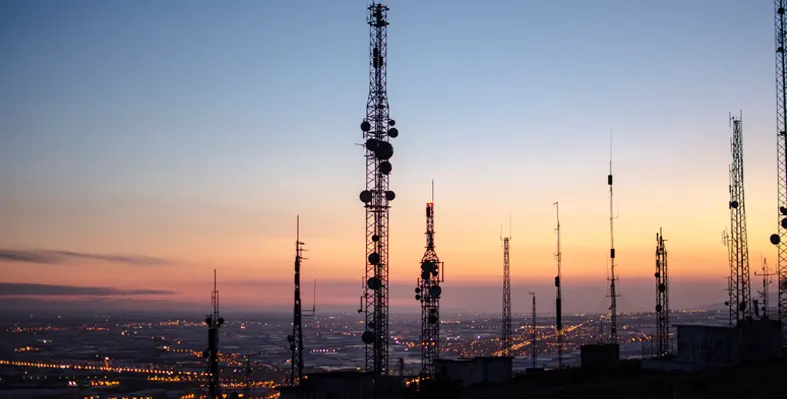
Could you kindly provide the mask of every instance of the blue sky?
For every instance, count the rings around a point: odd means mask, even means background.
[[[289,268],[294,214],[300,213],[316,246],[332,256],[361,252],[362,213],[356,198],[363,185],[362,154],[357,146],[368,88],[368,27],[365,23],[365,1],[112,1],[5,1],[0,3],[0,136],[0,212],[2,245],[175,256],[196,261],[238,259]],[[716,252],[697,262],[723,276],[725,255],[718,236],[727,223],[728,112],[744,109],[747,196],[753,259],[772,248],[766,243],[775,221],[775,120],[772,3],[743,1],[413,1],[389,1],[389,94],[392,114],[401,133],[395,144],[393,187],[397,192],[393,230],[409,248],[393,249],[417,260],[422,249],[422,207],[434,177],[445,230],[461,231],[451,236],[459,259],[468,243],[484,242],[475,255],[498,254],[497,229],[511,211],[521,242],[519,260],[538,249],[545,265],[551,263],[553,200],[560,200],[567,226],[576,225],[564,245],[599,246],[596,269],[603,279],[609,130],[614,129],[613,155],[623,235],[642,242],[643,263],[651,258],[652,237],[662,222],[679,249]],[[352,278],[361,271],[360,260],[352,260],[340,274]],[[414,279],[414,272],[402,271],[391,278]],[[594,242],[580,244],[591,234]]]

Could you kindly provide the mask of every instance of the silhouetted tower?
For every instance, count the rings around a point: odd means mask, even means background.
[[[614,227],[613,223],[614,219],[613,208],[613,178],[612,171],[611,148],[610,149],[610,171],[608,175],[608,179],[610,202],[610,241],[611,245],[610,250],[610,275],[608,279],[610,283],[610,292],[609,296],[610,300],[610,320],[611,324],[610,329],[610,343],[618,343],[617,330],[617,306],[616,302],[618,295],[616,291],[616,286],[617,278],[615,272],[615,258],[614,235]],[[610,141],[610,148],[611,146],[611,139]]]
[[[388,272],[389,266],[389,202],[395,198],[395,193],[389,190],[389,175],[393,169],[389,160],[394,153],[390,138],[398,137],[398,129],[394,127],[395,121],[390,119],[387,92],[387,28],[389,24],[387,18],[388,6],[373,2],[368,8],[367,22],[370,27],[369,93],[366,109],[366,116],[361,125],[364,140],[366,165],[366,189],[359,195],[366,208],[366,266],[365,270],[366,286],[364,294],[365,320],[366,330],[361,338],[366,345],[365,354],[366,370],[378,374],[388,374],[389,364],[388,342],[389,338]]]
[[[302,318],[314,316],[316,309],[316,280],[314,287],[315,300],[311,312],[302,310],[301,293],[301,281],[300,277],[301,265],[302,260],[306,259],[303,255],[304,250],[303,247],[304,243],[299,240],[299,214],[296,218],[296,235],[295,250],[294,273],[294,298],[293,319],[292,334],[287,337],[290,347],[291,357],[290,386],[295,386],[299,381],[303,379],[304,371]]]
[[[771,243],[777,246],[778,302],[778,316],[782,326],[783,344],[787,342],[787,136],[785,132],[787,121],[787,66],[785,56],[785,38],[787,34],[787,20],[785,16],[785,0],[774,0],[775,16],[776,78],[777,142],[777,185],[778,189],[777,212],[777,232],[770,237]]]
[[[503,296],[502,301],[503,305],[502,318],[501,356],[510,356],[510,348],[512,333],[511,297],[510,268],[510,259],[509,254],[511,234],[507,237],[502,237],[502,226],[501,228],[501,239],[503,243]]]
[[[754,276],[758,276],[762,277],[762,289],[763,290],[759,291],[760,297],[761,307],[758,309],[755,303],[755,311],[760,310],[761,312],[759,317],[763,319],[769,319],[769,286],[772,282],[771,277],[779,275],[776,273],[769,273],[767,262],[766,258],[763,258],[761,267],[762,273],[758,274],[756,271]]]
[[[563,338],[562,311],[561,277],[562,257],[560,235],[559,208],[558,202],[555,203],[557,226],[555,230],[557,237],[557,250],[555,256],[557,263],[557,274],[555,278],[556,296],[556,331],[558,355],[558,368],[562,368],[563,352]]]
[[[727,278],[727,287],[728,299],[724,304],[728,307],[729,319],[729,326],[734,327],[737,321],[738,309],[737,299],[735,286],[737,285],[737,276],[736,269],[733,262],[732,249],[732,240],[725,227],[722,235],[723,243],[727,249],[728,258],[729,274]]]
[[[669,331],[670,327],[669,320],[669,285],[667,255],[665,243],[661,228],[657,236],[657,244],[655,253],[656,257],[656,270],[655,274],[656,284],[656,307],[655,305],[657,326],[656,335],[656,357],[662,357],[670,353],[669,342]]]
[[[535,369],[537,366],[537,324],[536,301],[536,296],[534,292],[528,292],[532,297],[532,344],[531,348],[532,366]]]
[[[730,236],[730,258],[733,294],[730,303],[736,310],[736,326],[740,321],[752,319],[752,306],[746,223],[743,163],[742,128],[742,122],[741,117],[731,117],[730,118],[733,129],[733,136],[731,140],[732,163],[729,168],[730,182],[729,188],[730,194],[729,206],[731,223]]]
[[[426,203],[426,250],[420,262],[420,276],[417,281],[416,293],[415,297],[421,304],[421,330],[420,334],[421,344],[421,358],[422,366],[420,374],[422,378],[430,378],[434,376],[434,361],[439,355],[440,350],[439,345],[440,320],[439,307],[444,268],[435,251],[434,228],[434,186],[432,182],[432,200]]]
[[[217,290],[216,275],[216,271],[214,268],[214,288],[211,295],[211,299],[213,307],[213,314],[206,317],[205,322],[208,327],[208,349],[203,352],[203,356],[208,360],[209,390],[209,399],[216,399],[221,397],[220,381],[219,358],[218,346],[219,338],[219,329],[224,323],[224,319],[219,316],[219,291]]]

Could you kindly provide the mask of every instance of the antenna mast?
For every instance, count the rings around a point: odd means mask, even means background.
[[[442,290],[440,285],[444,280],[444,265],[439,259],[435,251],[434,230],[434,183],[432,180],[432,200],[426,203],[426,250],[420,262],[420,273],[415,290],[415,298],[421,302],[421,358],[422,366],[420,375],[422,379],[432,378],[434,374],[434,361],[439,355],[440,350],[439,343],[440,322],[439,303]]]
[[[764,319],[769,319],[769,286],[772,282],[771,277],[778,276],[778,273],[769,273],[767,262],[766,258],[762,258],[761,274],[754,272],[755,276],[762,276],[762,291],[759,292],[761,298],[762,306],[760,310],[762,311],[760,318]]]
[[[217,288],[216,269],[214,269],[214,286],[211,295],[211,300],[213,307],[213,314],[206,316],[205,322],[208,327],[208,349],[202,353],[208,361],[209,389],[209,395],[210,399],[217,399],[221,397],[219,361],[218,356],[219,329],[224,323],[224,319],[219,316],[219,292]]]
[[[291,357],[290,386],[294,386],[300,382],[303,378],[304,372],[303,352],[304,348],[303,342],[302,317],[313,317],[316,309],[316,279],[314,289],[315,300],[311,312],[303,312],[301,298],[301,281],[300,277],[301,265],[302,260],[307,259],[303,257],[303,248],[304,242],[301,242],[299,236],[299,214],[296,218],[296,235],[295,250],[294,273],[294,297],[293,320],[292,334],[287,336],[290,347]]]
[[[366,214],[366,231],[365,290],[363,296],[365,315],[365,331],[362,336],[365,347],[366,370],[376,375],[388,374],[389,364],[388,342],[389,338],[388,272],[389,268],[389,202],[395,198],[395,193],[389,190],[389,174],[393,170],[389,160],[394,152],[390,139],[398,136],[398,129],[394,127],[395,121],[390,119],[387,92],[387,28],[389,24],[387,18],[388,6],[374,2],[367,7],[368,11],[367,22],[370,28],[369,92],[366,109],[366,116],[361,124],[364,139],[366,167],[365,190],[360,193],[360,200],[365,204]]]
[[[531,349],[532,351],[531,355],[532,359],[532,366],[534,370],[537,366],[537,326],[536,299],[536,295],[533,291],[528,293],[532,296],[532,345]]]
[[[785,131],[787,120],[787,63],[785,57],[785,38],[787,34],[787,20],[785,16],[785,0],[774,0],[775,11],[776,82],[777,128],[777,185],[778,191],[777,232],[770,237],[771,243],[777,246],[777,257],[778,317],[781,322],[782,338],[783,343],[787,342],[787,135]]]
[[[612,163],[611,155],[612,151],[612,135],[610,135],[610,171],[608,175],[608,180],[610,200],[610,241],[611,245],[610,250],[610,276],[608,279],[610,283],[610,292],[609,296],[610,300],[610,307],[609,309],[611,313],[610,318],[611,323],[610,334],[610,343],[618,343],[617,332],[617,305],[616,300],[619,295],[616,291],[616,284],[617,278],[615,272],[615,255],[613,222],[615,218],[613,212],[613,186]]]
[[[559,208],[558,202],[555,203],[557,226],[555,230],[557,237],[557,251],[555,255],[557,262],[557,274],[555,278],[556,296],[556,329],[558,356],[558,368],[562,368],[563,352],[563,339],[562,312],[561,276],[562,258],[560,235]]]
[[[502,237],[502,225],[501,227],[501,239],[503,243],[504,256],[503,259],[503,302],[502,325],[501,350],[502,356],[510,356],[510,348],[512,333],[511,299],[510,266],[510,259],[509,254],[511,234],[507,237]]]
[[[730,258],[733,294],[730,303],[736,311],[735,322],[737,326],[743,320],[752,320],[751,292],[746,222],[744,187],[742,135],[742,118],[731,116],[730,120],[733,128],[733,136],[731,140],[732,163],[729,169],[730,177],[730,199],[729,204],[731,225],[730,234]]]
[[[669,331],[670,327],[669,320],[669,283],[668,274],[667,251],[664,243],[666,241],[663,237],[661,228],[656,236],[657,244],[655,253],[656,257],[656,270],[655,274],[656,282],[656,304],[655,308],[656,312],[657,326],[656,337],[657,357],[663,357],[670,353],[669,342]]]

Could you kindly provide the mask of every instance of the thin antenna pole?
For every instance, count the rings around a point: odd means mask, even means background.
[[[536,294],[533,292],[528,293],[532,296],[532,351],[531,355],[532,359],[532,366],[534,370],[537,366],[537,324],[536,301]]]
[[[557,237],[557,251],[555,255],[557,262],[557,276],[555,277],[556,297],[556,320],[558,359],[558,368],[562,368],[563,352],[563,337],[562,314],[561,272],[562,264],[561,239],[560,232],[559,209],[559,205],[557,201],[554,204],[556,212],[556,218],[557,226],[555,230]]]

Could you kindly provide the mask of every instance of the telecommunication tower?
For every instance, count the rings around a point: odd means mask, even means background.
[[[502,325],[501,348],[501,352],[502,356],[510,356],[510,349],[512,334],[511,296],[510,269],[510,259],[509,254],[511,234],[507,237],[502,237],[502,225],[501,228],[501,239],[503,243],[503,300]]]
[[[290,386],[294,386],[302,380],[304,371],[302,317],[313,317],[316,310],[316,280],[314,287],[315,299],[312,310],[303,312],[301,298],[301,281],[300,277],[301,265],[302,260],[307,259],[303,257],[303,248],[304,242],[301,242],[299,236],[299,214],[296,218],[296,235],[295,250],[294,273],[294,297],[293,320],[292,334],[286,336],[290,346],[291,357]]]
[[[531,348],[532,366],[534,370],[537,366],[537,324],[536,301],[536,295],[533,291],[528,294],[532,296],[532,344]]]
[[[785,16],[785,0],[774,0],[775,22],[776,71],[777,147],[777,185],[778,189],[777,210],[777,232],[770,237],[771,243],[777,246],[777,256],[778,314],[781,325],[783,343],[787,342],[787,137],[785,133],[787,121],[787,65],[785,57],[785,39],[787,35],[787,20]]]
[[[560,233],[559,210],[558,202],[555,202],[557,225],[556,229],[555,229],[557,237],[557,250],[555,256],[557,263],[557,274],[555,278],[556,296],[556,331],[558,355],[558,368],[562,368],[563,352],[563,339],[562,312],[561,276],[562,259],[562,255],[560,243]]]
[[[217,290],[216,271],[214,268],[214,287],[211,296],[211,300],[213,307],[213,314],[206,316],[205,322],[208,327],[208,349],[203,352],[203,356],[208,360],[209,392],[209,399],[216,399],[221,398],[219,359],[218,345],[219,341],[219,329],[224,323],[224,319],[219,316],[219,291]]]
[[[743,162],[742,129],[742,118],[731,116],[730,120],[733,128],[733,136],[731,140],[732,163],[729,168],[730,182],[729,188],[730,194],[729,206],[730,212],[730,245],[729,249],[733,292],[730,303],[736,311],[735,322],[737,326],[742,320],[752,320],[752,305],[746,223]]]
[[[724,229],[722,235],[723,243],[727,248],[729,272],[727,279],[727,287],[728,299],[724,304],[728,307],[729,319],[729,326],[732,327],[736,326],[738,312],[737,295],[736,297],[737,276],[736,269],[733,262],[732,249],[732,241],[726,229]]]
[[[617,278],[615,272],[615,258],[614,235],[613,221],[615,219],[613,211],[613,178],[612,171],[611,148],[610,149],[610,171],[608,175],[608,179],[610,202],[610,241],[611,245],[610,250],[610,275],[608,279],[610,283],[610,294],[608,295],[610,299],[610,320],[611,324],[610,329],[610,343],[618,343],[617,330],[617,305],[616,301],[619,296],[616,290],[616,286]],[[611,146],[611,137],[610,139],[610,148]]]
[[[656,237],[657,243],[655,254],[656,256],[656,270],[655,274],[656,282],[656,304],[655,308],[656,312],[657,329],[656,334],[656,356],[661,357],[665,356],[670,352],[669,343],[669,331],[670,327],[669,320],[669,285],[667,255],[665,243],[661,228]]]
[[[440,322],[439,305],[442,290],[440,285],[443,281],[444,266],[435,252],[434,227],[434,184],[432,181],[432,200],[426,203],[426,250],[420,262],[420,273],[415,290],[415,299],[421,302],[421,360],[422,364],[421,373],[421,378],[430,378],[434,376],[434,361],[439,355],[440,350],[439,343]]]
[[[366,166],[365,188],[360,195],[360,199],[365,205],[366,212],[365,275],[365,288],[362,300],[365,312],[365,331],[362,336],[365,347],[365,370],[376,374],[388,374],[389,364],[388,342],[389,338],[388,302],[389,290],[389,204],[395,197],[395,193],[389,190],[389,175],[393,168],[389,161],[394,152],[390,139],[397,137],[399,133],[394,120],[390,119],[387,92],[387,28],[389,24],[387,18],[388,6],[374,2],[368,8],[367,22],[370,28],[369,92],[366,109],[366,116],[360,126],[363,132]]]
[[[769,287],[772,281],[771,277],[779,275],[776,273],[769,273],[767,262],[766,258],[763,258],[761,267],[762,273],[758,274],[756,271],[754,276],[758,276],[762,277],[762,289],[759,293],[761,302],[761,312],[760,318],[765,319],[769,319]]]

